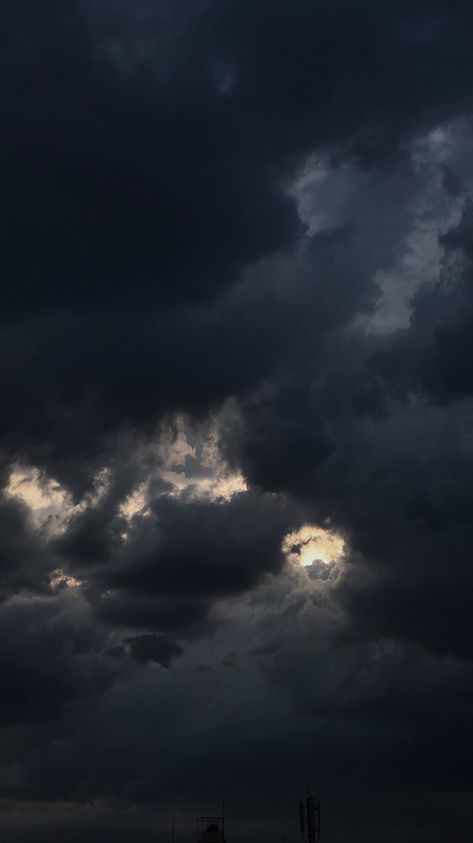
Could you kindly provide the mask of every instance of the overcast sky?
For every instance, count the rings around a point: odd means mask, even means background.
[[[166,843],[176,815],[176,843],[193,841],[195,814],[218,811],[225,795],[228,843],[298,843],[297,802],[308,780],[322,804],[323,840],[332,843],[467,843],[473,824],[473,6],[469,0],[2,0],[0,65],[0,250],[3,285],[0,314],[0,835],[3,843]]]

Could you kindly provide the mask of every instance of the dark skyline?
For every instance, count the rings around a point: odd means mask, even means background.
[[[176,843],[192,841],[195,814],[214,814],[225,794],[228,843],[298,843],[297,803],[308,777],[321,804],[323,841],[334,843],[466,843],[472,836],[473,664],[473,6],[467,0],[391,2],[288,0],[2,0],[0,116],[2,306],[0,316],[0,839],[5,843],[144,843],[169,841],[172,815],[176,815]]]

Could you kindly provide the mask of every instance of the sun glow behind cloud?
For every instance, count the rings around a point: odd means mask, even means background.
[[[305,525],[299,529],[287,534],[283,542],[283,551],[288,561],[307,567],[319,561],[329,565],[339,561],[343,558],[345,551],[345,541],[341,536],[332,530],[310,525]]]

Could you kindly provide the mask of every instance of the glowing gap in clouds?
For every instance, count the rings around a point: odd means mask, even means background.
[[[59,568],[52,572],[50,576],[50,588],[54,591],[64,589],[76,589],[88,585],[88,581],[79,579],[73,576],[66,574],[63,569]]]
[[[299,529],[286,535],[282,547],[284,553],[288,561],[305,566],[309,566],[320,560],[327,565],[341,560],[345,551],[345,541],[340,535],[331,530],[312,525],[304,525]]]
[[[207,426],[203,425],[199,432],[192,424],[191,420],[183,415],[177,414],[169,425],[163,425],[160,431],[158,441],[155,446],[159,461],[146,479],[128,495],[119,508],[119,514],[130,523],[135,516],[146,517],[151,514],[150,501],[150,488],[156,498],[165,497],[182,500],[186,502],[205,501],[222,504],[228,503],[234,496],[242,494],[248,491],[246,480],[240,471],[229,466],[221,450],[219,418],[213,418]],[[126,530],[121,536],[125,539],[129,536]],[[166,488],[159,487],[163,480]]]

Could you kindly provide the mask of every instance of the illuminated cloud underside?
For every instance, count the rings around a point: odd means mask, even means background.
[[[65,588],[70,589],[76,589],[87,585],[87,580],[83,580],[67,574],[60,568],[52,572],[50,576],[50,588],[54,591],[60,590]]]
[[[190,424],[183,416],[177,416],[171,424],[162,428],[157,441],[151,447],[151,455],[156,461],[156,467],[150,470],[147,477],[122,501],[117,512],[129,522],[136,516],[147,517],[150,513],[150,500],[152,496],[228,503],[235,495],[247,492],[247,484],[241,472],[230,469],[221,454],[218,419],[214,419],[202,432],[194,432],[195,444],[190,443],[192,435]],[[78,503],[74,505],[71,494],[59,483],[34,466],[15,465],[12,469],[5,491],[7,495],[20,501],[27,507],[35,529],[50,537],[64,533],[71,518],[90,508],[94,508],[108,491],[110,472],[108,468],[101,470],[94,479],[93,490]]]
[[[242,472],[231,470],[221,453],[218,419],[214,419],[208,427],[202,432],[191,430],[190,422],[183,416],[177,416],[171,425],[162,428],[157,445],[159,465],[126,499],[120,506],[119,513],[129,521],[136,515],[144,517],[150,514],[149,502],[152,487],[161,485],[164,480],[165,487],[160,489],[158,495],[192,501],[198,500],[224,503],[229,502],[235,495],[247,492],[247,484]],[[192,437],[196,440],[195,444],[191,444]]]
[[[67,529],[67,525],[71,518],[90,507],[96,506],[107,490],[109,478],[109,470],[105,469],[99,472],[94,480],[92,492],[86,495],[79,504],[74,504],[70,493],[55,480],[49,477],[34,466],[16,465],[12,470],[5,491],[7,496],[19,500],[27,507],[34,527],[48,536],[60,535]]]

